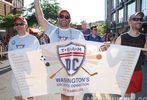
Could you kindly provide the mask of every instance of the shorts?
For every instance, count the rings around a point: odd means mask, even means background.
[[[130,81],[128,88],[126,92],[126,94],[137,93],[137,92],[141,92],[142,88],[142,83],[143,75],[142,70],[138,70],[140,71],[134,71],[134,72]]]
[[[12,73],[11,83],[12,87],[12,92],[14,96],[21,96],[21,94],[20,90],[16,81],[16,79],[14,75],[14,73]]]

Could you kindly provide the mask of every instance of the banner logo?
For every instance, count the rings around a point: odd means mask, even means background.
[[[57,46],[58,54],[59,59],[66,71],[69,76],[72,76],[73,75],[78,71],[82,64],[85,57],[85,55],[86,47],[83,45],[78,44],[71,42],[69,44],[62,46]]]

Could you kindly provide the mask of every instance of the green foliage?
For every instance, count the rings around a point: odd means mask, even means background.
[[[55,22],[57,18],[58,12],[60,8],[58,3],[57,2],[53,0],[52,3],[49,3],[48,0],[43,0],[41,3],[43,4],[41,5],[44,15],[45,18],[52,23],[56,23]],[[29,9],[28,7],[26,11],[27,11],[26,15],[25,16],[28,22],[29,26],[32,26],[37,24],[37,20],[35,16],[35,12],[33,12],[34,8],[34,3],[30,4],[30,5]]]
[[[33,15],[28,15],[26,19],[28,23],[28,26],[31,27],[35,25],[36,23],[37,25],[37,20],[35,16],[35,14],[31,14]]]
[[[0,29],[2,27],[3,19],[5,17],[1,16],[0,17]]]
[[[70,23],[70,25],[72,28],[76,28],[77,26],[77,24],[75,23]]]
[[[2,17],[1,15],[0,20],[0,28],[9,28],[13,27],[13,19],[14,15],[13,14],[9,14],[9,15]]]
[[[101,23],[97,25],[97,29],[99,34],[102,35],[105,33],[106,28],[106,24],[105,23]]]
[[[44,3],[42,5],[43,12],[46,19],[50,19],[55,20],[57,19],[58,12],[60,8],[58,3],[54,2],[55,3],[50,4],[45,0],[44,1]]]
[[[0,21],[3,20],[3,16],[0,16]]]

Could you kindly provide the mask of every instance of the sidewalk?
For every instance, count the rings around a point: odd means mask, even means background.
[[[0,68],[5,67],[9,65],[9,62],[7,58],[0,58]]]
[[[14,100],[12,94],[10,84],[11,84],[10,80],[11,82],[11,75],[12,73],[11,68],[10,68],[8,59],[0,59],[0,100]]]

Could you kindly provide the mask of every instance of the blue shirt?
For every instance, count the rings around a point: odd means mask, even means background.
[[[26,34],[22,36],[16,35],[10,39],[9,44],[9,48],[8,46],[9,51],[17,49],[20,49],[32,47],[39,48],[40,45],[38,39],[34,36],[28,33],[26,33]]]
[[[93,37],[91,33],[86,39],[86,40],[98,42],[102,42],[102,38],[101,37],[97,35],[94,37]]]

